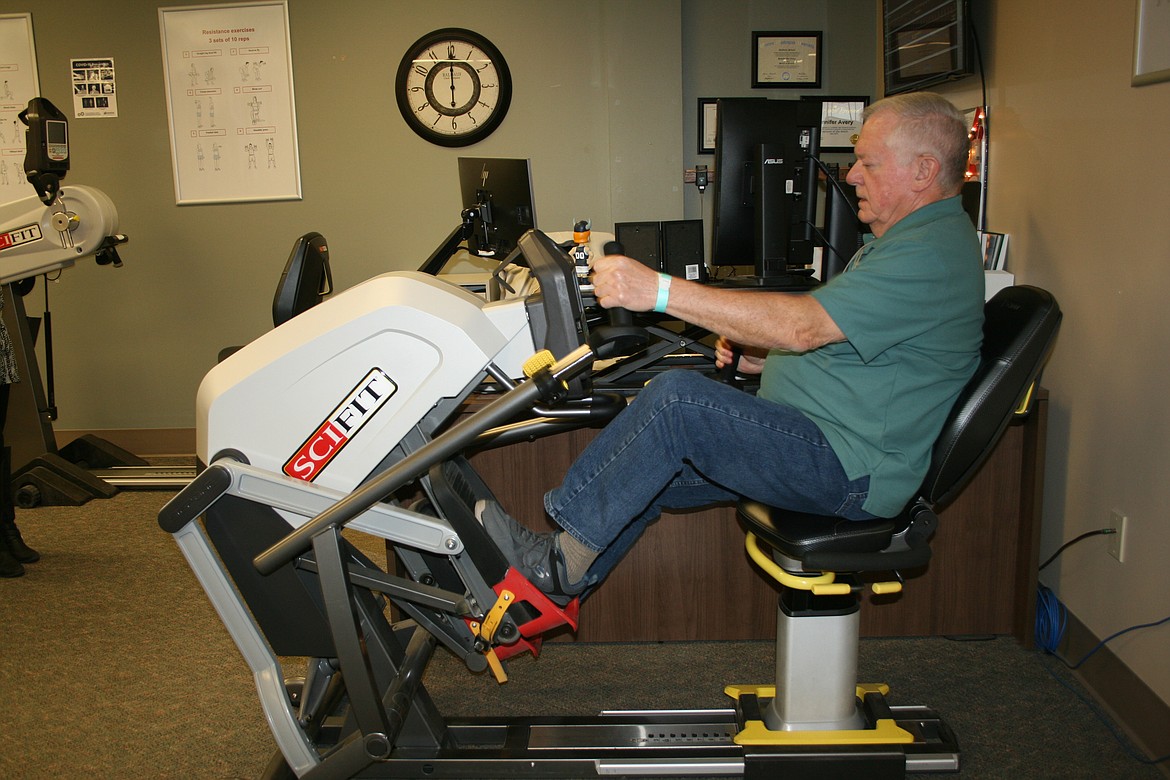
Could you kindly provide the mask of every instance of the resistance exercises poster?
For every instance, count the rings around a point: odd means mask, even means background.
[[[284,0],[205,6],[187,6],[159,9],[176,198],[178,204],[300,199],[301,193],[287,4]]]

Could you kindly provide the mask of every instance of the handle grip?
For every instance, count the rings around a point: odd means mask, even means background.
[[[633,325],[633,314],[628,310],[621,307],[609,308],[609,321],[610,325],[618,327],[628,327]],[[603,254],[607,256],[616,255],[624,255],[625,251],[623,245],[619,242],[615,240],[606,242],[603,248]]]

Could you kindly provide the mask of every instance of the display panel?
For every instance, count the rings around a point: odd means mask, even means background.
[[[885,94],[890,95],[922,89],[938,83],[973,74],[971,51],[972,34],[967,0],[883,0],[883,26]]]
[[[809,158],[818,155],[821,117],[820,103],[805,101],[730,98],[719,100],[716,139],[715,206],[711,258],[712,264],[724,266],[749,265],[755,267],[754,279],[782,277],[811,263],[817,200],[817,167]]]
[[[536,226],[530,167],[528,159],[460,157],[458,161],[460,189],[464,210],[473,209],[477,211],[474,232],[468,239],[468,249],[477,256],[503,259],[516,247],[521,235]]]

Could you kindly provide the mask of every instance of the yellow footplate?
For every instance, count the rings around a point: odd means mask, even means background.
[[[914,735],[901,728],[893,719],[878,719],[872,728],[845,730],[832,730],[820,731],[812,730],[786,731],[770,730],[761,720],[747,720],[744,727],[733,739],[736,744],[748,746],[771,745],[837,745],[860,744],[909,744],[914,742]],[[760,699],[770,699],[775,697],[775,686],[751,685],[734,685],[726,687],[724,692],[738,701],[741,695],[754,695]],[[888,694],[888,685],[857,685],[857,697],[862,698],[869,693]]]

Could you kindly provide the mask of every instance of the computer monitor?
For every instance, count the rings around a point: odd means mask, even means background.
[[[818,155],[820,131],[820,103],[807,101],[730,98],[717,101],[715,200],[711,260],[715,266],[754,266],[754,281],[763,284],[768,279],[780,279],[811,264],[817,206],[817,168],[808,158]]]
[[[529,160],[500,158],[471,158],[459,157],[458,162],[460,188],[465,221],[469,210],[474,210],[473,229],[468,239],[468,249],[475,255],[502,260],[515,249],[521,234],[536,226]]]

